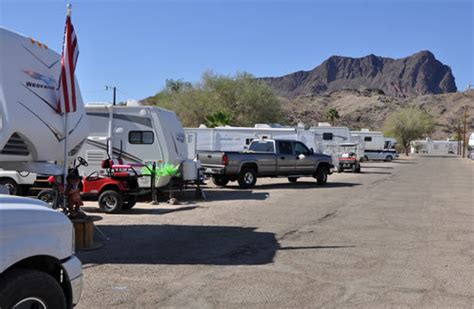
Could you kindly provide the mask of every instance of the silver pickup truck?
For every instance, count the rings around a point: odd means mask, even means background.
[[[213,183],[218,186],[223,186],[227,185],[229,181],[238,181],[240,188],[251,188],[255,186],[258,177],[287,177],[290,182],[296,182],[299,177],[310,176],[316,178],[318,184],[322,185],[327,182],[327,178],[333,167],[331,157],[323,154],[316,154],[302,143],[298,141],[288,140],[279,140],[264,139],[252,141],[247,150],[240,152],[199,152],[198,157],[204,170],[204,175],[212,177]]]

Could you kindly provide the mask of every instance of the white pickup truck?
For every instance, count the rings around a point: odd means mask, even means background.
[[[0,194],[0,308],[70,308],[78,303],[82,288],[82,264],[74,254],[74,234],[73,227],[69,219],[63,214],[48,208],[43,202],[28,198],[5,195]]]

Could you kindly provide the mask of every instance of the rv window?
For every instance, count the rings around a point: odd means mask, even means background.
[[[154,140],[154,133],[151,131],[130,131],[129,134],[129,143],[132,144],[153,144]]]
[[[365,136],[364,139],[365,142],[371,142],[372,141],[372,137],[368,136]]]
[[[332,140],[333,138],[333,133],[329,132],[326,132],[322,134],[323,140]]]

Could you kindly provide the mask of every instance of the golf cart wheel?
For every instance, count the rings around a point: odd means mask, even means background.
[[[116,213],[120,211],[122,209],[123,201],[122,195],[118,192],[114,190],[107,190],[100,194],[98,201],[100,209],[104,212],[107,213]]]
[[[337,171],[337,173],[342,173],[344,171],[344,167],[343,169],[342,164],[339,164],[336,169]]]
[[[128,200],[122,204],[122,210],[128,210],[133,208],[136,204],[137,200],[136,196],[132,195],[134,196],[129,196]]]
[[[221,176],[213,176],[212,178],[212,182],[217,186],[223,187],[227,185],[229,181],[229,179],[225,177]]]
[[[316,178],[318,186],[319,185],[323,185],[327,183],[327,179],[328,175],[327,168],[325,167],[319,167],[317,171],[316,172],[315,178]]]
[[[355,169],[354,172],[356,173],[360,173],[361,171],[361,166],[358,164]]]
[[[393,157],[389,155],[389,157],[388,155],[385,159],[386,162],[391,162],[393,159]]]
[[[355,164],[354,163],[351,167],[351,171],[354,173],[358,172],[357,171],[357,165]]]
[[[47,273],[39,271],[27,269],[16,269],[8,271],[2,275],[0,282],[0,308],[39,308],[43,309],[56,308],[67,308],[65,296],[63,290],[57,280]]]
[[[254,169],[252,168],[243,168],[240,173],[238,177],[238,179],[239,187],[243,189],[248,189],[254,187],[256,183],[257,179],[257,175]]]
[[[298,179],[298,177],[288,177],[288,181],[291,183],[296,183]]]
[[[21,191],[20,187],[13,179],[5,178],[4,179],[0,179],[0,185],[2,185],[6,187],[9,191],[9,194],[12,195],[21,195]]]
[[[51,189],[47,189],[39,192],[37,196],[37,199],[46,203],[51,207],[54,205],[54,201],[55,195],[53,190]]]
[[[364,162],[368,162],[369,160],[368,156],[364,156]]]

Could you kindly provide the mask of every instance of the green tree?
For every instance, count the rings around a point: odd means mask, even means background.
[[[391,136],[395,137],[403,148],[407,157],[409,152],[411,142],[418,139],[428,136],[432,133],[434,126],[432,117],[426,112],[414,106],[409,106],[391,114],[385,122],[385,128],[384,132],[386,136]]]
[[[336,120],[340,118],[340,116],[336,108],[330,108],[326,110],[325,114],[326,118],[331,124],[332,125],[334,125]]]
[[[210,115],[206,116],[207,126],[208,127],[212,128],[220,126],[230,125],[232,120],[232,115],[230,112],[222,111],[217,111]]]
[[[273,93],[266,83],[247,73],[239,73],[233,76],[218,75],[210,71],[204,73],[199,83],[192,84],[181,81],[168,80],[165,88],[154,96],[146,99],[148,104],[156,105],[176,112],[184,126],[198,126],[203,123],[210,124],[210,120],[218,117],[222,121],[221,125],[252,126],[256,123],[279,123],[284,119],[280,101]],[[217,113],[223,113],[231,117],[225,117]]]

